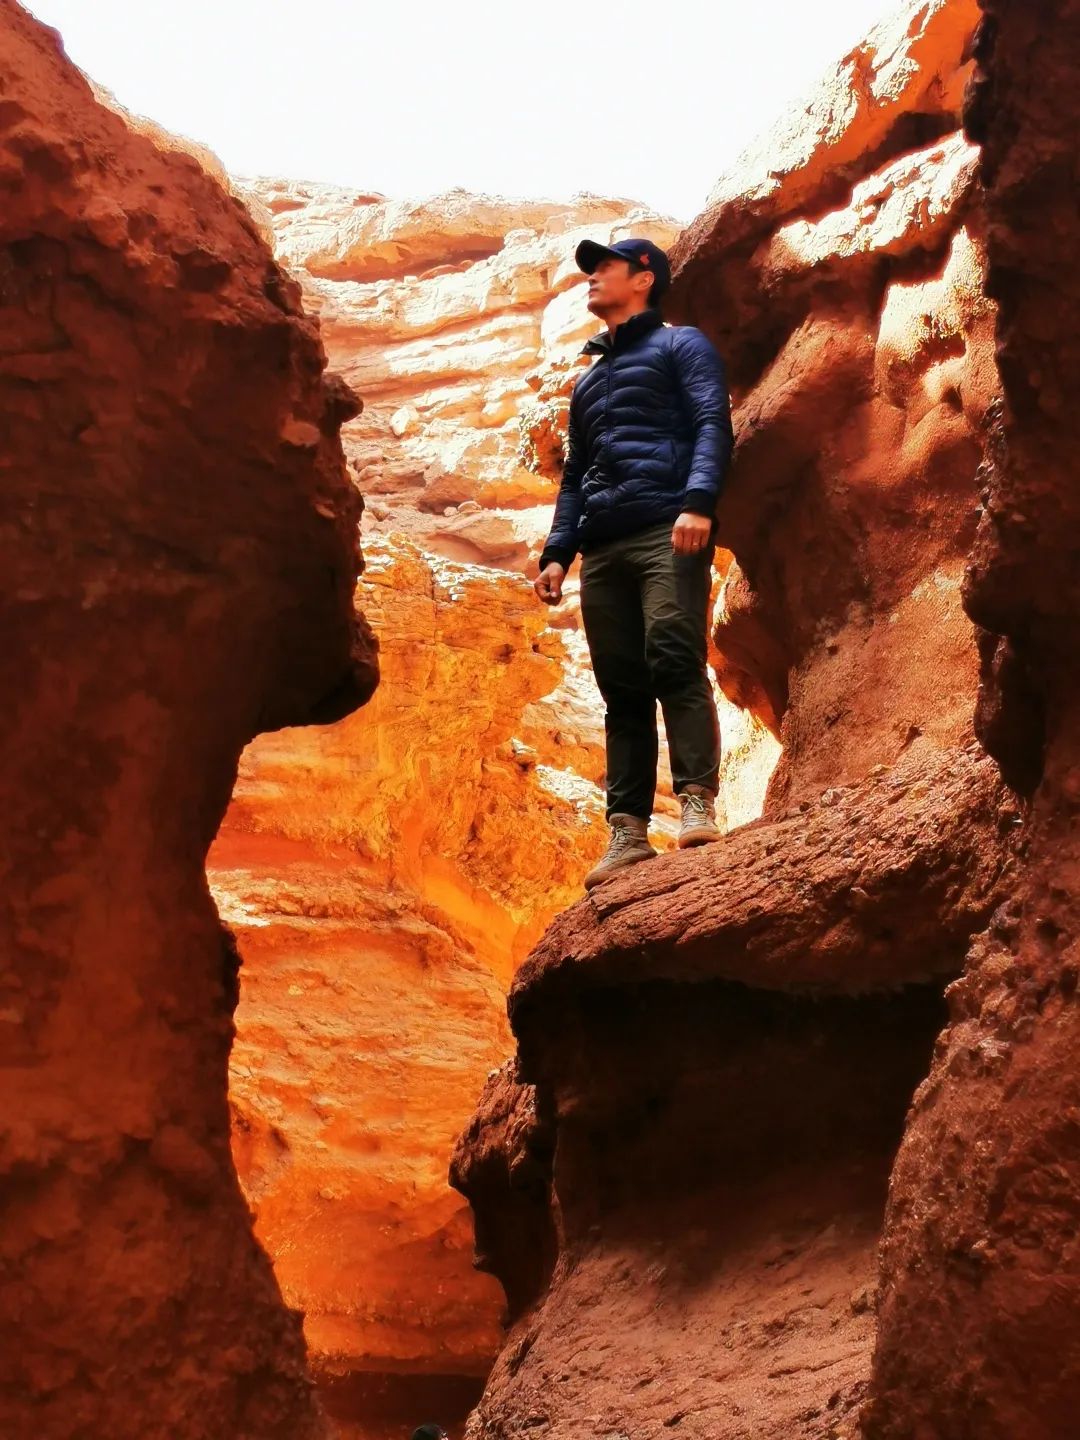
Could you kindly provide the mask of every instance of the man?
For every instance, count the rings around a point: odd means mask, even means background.
[[[449,1440],[448,1433],[436,1424],[423,1424],[413,1431],[411,1440]]]
[[[588,307],[608,328],[584,347],[598,359],[576,384],[571,400],[566,460],[553,523],[533,588],[547,605],[560,602],[565,574],[581,550],[581,610],[594,673],[606,704],[607,816],[612,836],[606,853],[584,881],[587,889],[656,853],[647,839],[655,792],[658,747],[656,701],[664,712],[675,792],[681,804],[680,848],[720,839],[714,811],[718,788],[719,726],[707,665],[707,617],[717,500],[734,446],[723,364],[709,340],[696,328],[665,326],[658,305],[671,280],[666,253],[647,240],[624,240],[608,247],[587,239],[576,248],[576,264],[590,277]]]

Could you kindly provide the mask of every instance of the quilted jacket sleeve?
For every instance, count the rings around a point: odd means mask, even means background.
[[[551,530],[539,562],[541,571],[552,560],[568,571],[578,551],[577,531],[582,509],[581,481],[585,468],[585,447],[572,395],[569,412],[565,462]]]
[[[713,514],[729,467],[734,445],[729,399],[723,362],[713,345],[701,331],[693,327],[681,327],[674,333],[673,352],[677,375],[694,435],[693,456],[684,496],[684,510],[709,516]]]

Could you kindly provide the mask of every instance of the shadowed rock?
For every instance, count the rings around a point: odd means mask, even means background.
[[[345,477],[337,426],[359,406],[343,386],[326,384],[319,335],[246,213],[188,154],[163,150],[100,104],[50,32],[10,0],[0,0],[0,411],[3,739],[0,946],[0,1176],[5,1201],[0,1268],[0,1433],[50,1440],[106,1435],[112,1440],[316,1440],[326,1429],[311,1395],[298,1316],[287,1310],[252,1228],[231,1161],[226,1090],[238,957],[207,893],[203,859],[227,803],[241,747],[260,729],[337,718],[368,698],[377,678],[374,641],[352,610],[361,501]]]
[[[1080,1033],[1077,988],[1080,941],[1080,496],[1075,476],[1080,440],[1080,296],[1076,268],[1080,221],[1076,204],[1077,70],[1080,65],[1080,7],[1075,0],[986,0],[967,127],[983,147],[981,167],[988,213],[988,288],[999,304],[998,343],[1005,398],[998,439],[984,474],[983,509],[966,585],[966,606],[988,633],[981,703],[987,741],[1032,797],[1022,859],[1007,906],[971,949],[965,975],[949,991],[951,1023],[941,1038],[929,1077],[919,1089],[892,1179],[883,1245],[881,1310],[868,1437],[892,1440],[929,1432],[943,1440],[1063,1440],[1075,1431],[1080,1347]]]

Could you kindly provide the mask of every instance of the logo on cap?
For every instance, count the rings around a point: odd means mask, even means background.
[[[650,258],[648,253],[642,253],[639,258],[640,262],[644,265],[648,265],[650,262]]]

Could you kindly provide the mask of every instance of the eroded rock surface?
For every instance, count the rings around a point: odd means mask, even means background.
[[[486,1075],[512,1051],[504,1002],[513,971],[554,915],[573,902],[602,845],[602,716],[585,657],[574,597],[554,617],[537,602],[528,580],[550,519],[558,472],[539,475],[520,462],[518,412],[534,394],[535,373],[551,356],[572,355],[595,328],[572,257],[577,240],[641,230],[669,244],[674,225],[627,202],[584,197],[564,205],[451,193],[422,202],[393,201],[331,188],[268,180],[254,186],[274,219],[280,254],[301,281],[335,366],[362,391],[366,407],[344,436],[354,473],[374,495],[364,519],[368,568],[356,596],[380,636],[383,684],[363,715],[326,730],[283,730],[245,752],[234,800],[210,858],[210,883],[245,955],[232,1086],[237,1164],[287,1299],[303,1309],[316,1372],[335,1411],[351,1422],[406,1428],[419,1394],[448,1422],[471,1406],[500,1342],[498,1285],[473,1270],[467,1206],[446,1181],[446,1161]]]
[[[985,295],[985,245],[974,146],[960,131],[959,104],[969,66],[964,59],[978,12],[973,0],[906,5],[848,58],[803,114],[782,123],[717,187],[713,204],[679,240],[673,314],[715,334],[732,368],[739,451],[721,513],[721,539],[736,555],[726,576],[716,637],[724,689],[775,725],[785,748],[765,805],[769,814],[892,762],[922,733],[943,746],[970,739],[978,660],[974,630],[959,601],[965,558],[973,538],[977,492],[972,479],[983,455],[988,412],[997,390],[992,305]]]
[[[1075,1432],[1080,1349],[1080,1083],[1077,966],[1080,955],[1080,655],[1080,512],[1077,487],[1080,291],[1077,279],[1077,69],[1080,64],[1080,6],[1073,0],[984,0],[978,74],[967,113],[969,133],[982,144],[988,216],[989,288],[1000,308],[998,339],[1005,398],[999,443],[985,472],[984,507],[967,581],[966,604],[986,632],[983,704],[988,742],[1014,780],[1033,791],[1021,872],[1007,904],[972,948],[965,975],[949,992],[951,1023],[940,1040],[934,1066],[919,1091],[893,1176],[883,1249],[883,1297],[868,1436],[882,1440],[929,1434],[949,1440],[1061,1440]]]
[[[345,385],[324,380],[324,352],[294,283],[275,263],[245,212],[189,155],[165,152],[100,104],[50,32],[10,0],[0,0],[0,457],[3,467],[3,767],[0,1172],[5,1203],[0,1258],[0,1432],[49,1440],[105,1435],[120,1440],[315,1440],[326,1433],[307,1378],[299,1317],[287,1309],[253,1230],[230,1157],[226,1091],[238,957],[206,891],[203,858],[226,806],[242,746],[260,729],[336,719],[366,698],[376,681],[374,645],[353,611],[360,501],[344,473],[338,427],[358,406]]]
[[[385,1377],[482,1377],[499,1342],[497,1287],[473,1273],[467,1210],[446,1182],[447,1158],[484,1078],[511,1050],[504,1001],[514,965],[554,913],[576,898],[596,807],[561,793],[550,736],[522,720],[559,683],[561,650],[525,580],[428,556],[407,542],[371,541],[358,598],[379,635],[384,682],[363,712],[327,729],[280,730],[244,752],[234,798],[209,860],[210,883],[246,958],[232,1080],[238,1168],[287,1297],[306,1312],[306,1330],[320,1376]],[[341,1390],[369,1414],[367,1400],[354,1384]]]
[[[334,361],[365,401],[364,413],[344,431],[347,454],[366,494],[384,497],[374,523],[410,532],[440,554],[518,569],[530,545],[539,547],[556,486],[552,476],[538,476],[518,461],[519,409],[533,395],[528,377],[541,364],[574,357],[598,325],[585,308],[583,280],[573,261],[574,248],[586,236],[605,242],[636,232],[670,245],[679,229],[674,222],[630,201],[582,195],[565,202],[476,195],[457,190],[423,200],[393,200],[282,180],[257,180],[248,189],[272,212],[279,254],[303,283],[307,304],[320,315],[325,342]],[[488,540],[475,538],[480,553],[464,553],[470,526],[490,525],[493,517],[474,510],[447,517],[442,512],[465,503],[477,504],[527,541],[520,555],[487,554]],[[440,522],[456,519],[456,531]]]
[[[975,537],[979,466],[991,450],[998,381],[978,156],[959,115],[978,9],[967,0],[907,5],[849,56],[815,99],[748,155],[677,244],[672,318],[702,325],[729,359],[736,403],[737,462],[719,513],[727,560],[715,634],[722,686],[785,742],[762,818],[704,852],[664,857],[608,884],[554,923],[519,973],[510,1000],[518,1069],[495,1076],[455,1156],[454,1177],[474,1203],[480,1260],[504,1279],[514,1326],[468,1431],[471,1440],[499,1440],[534,1428],[548,1437],[687,1435],[699,1440],[834,1440],[859,1434],[871,1375],[881,1231],[889,1177],[912,1092],[926,1073],[944,1016],[943,990],[1014,881],[1023,809],[973,734],[980,639],[960,600],[966,557]],[[549,1262],[527,1275],[514,1262],[509,1229],[534,1248],[546,1217],[555,1241]],[[562,382],[556,371],[545,384],[555,406]],[[537,423],[538,464],[550,438]]]
[[[519,1047],[519,1075],[496,1077],[455,1157],[454,1178],[475,1205],[478,1259],[503,1279],[515,1324],[468,1434],[506,1436],[527,1422],[563,1436],[622,1432],[660,1437],[673,1425],[697,1440],[750,1435],[820,1437],[852,1432],[865,1391],[874,1331],[877,1247],[888,1177],[912,1090],[925,1073],[943,1016],[942,982],[957,974],[969,936],[987,920],[1004,892],[1017,814],[992,761],[978,750],[938,750],[923,740],[896,767],[831,795],[824,805],[744,827],[706,853],[665,856],[605,886],[553,925],[514,982],[510,1012]],[[542,1258],[548,1232],[558,1237],[554,1256],[524,1272],[518,1254]]]
[[[504,1012],[511,974],[551,919],[574,901],[604,842],[602,709],[588,667],[574,584],[555,615],[537,604],[530,583],[558,484],[562,440],[545,469],[519,448],[551,367],[577,374],[574,356],[596,328],[572,254],[579,240],[643,233],[669,245],[675,225],[629,202],[580,197],[569,205],[451,194],[418,204],[277,180],[252,186],[273,216],[280,253],[302,282],[335,366],[363,391],[365,409],[344,435],[354,473],[374,495],[364,519],[369,566],[356,598],[379,632],[384,682],[363,717],[326,731],[284,731],[251,746],[209,867],[213,891],[240,939],[246,961],[233,1080],[237,1163],[288,1299],[303,1308],[316,1367],[343,1415],[370,1417],[395,1386],[482,1381],[498,1347],[499,1289],[471,1269],[466,1206],[446,1182],[445,1160],[485,1077],[512,1049]],[[733,824],[757,814],[770,755],[732,715],[726,760]],[[734,777],[757,766],[744,798]],[[358,977],[373,965],[382,978],[370,988]],[[433,989],[438,1004],[408,1003]]]

